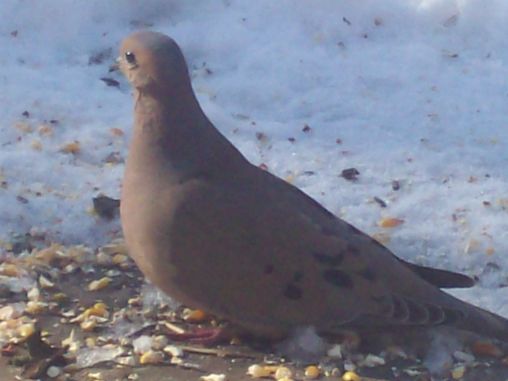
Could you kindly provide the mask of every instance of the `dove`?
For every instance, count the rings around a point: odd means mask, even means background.
[[[213,313],[252,335],[261,338],[282,338],[301,327],[313,326],[320,335],[332,335],[347,329],[451,326],[494,338],[508,340],[508,320],[455,298],[440,288],[471,287],[475,281],[462,274],[412,264],[397,257],[386,247],[350,224],[340,219],[298,188],[250,163],[215,127],[204,113],[194,93],[185,59],[177,43],[166,35],[150,31],[138,31],[122,40],[118,65],[133,89],[134,109],[134,125],[124,174],[121,201],[121,222],[129,253],[145,276],[158,288],[181,303]]]

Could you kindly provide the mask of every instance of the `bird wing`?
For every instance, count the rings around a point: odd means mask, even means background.
[[[289,184],[265,172],[254,171],[240,180],[226,183],[212,179],[192,181],[183,193],[182,202],[176,209],[172,245],[182,259],[177,265],[186,279],[207,279],[202,283],[196,282],[186,286],[195,304],[252,329],[262,326],[280,329],[302,325],[312,325],[324,331],[333,331],[345,325],[373,320],[380,325],[438,324],[460,316],[460,311],[450,297],[426,281],[410,266],[400,260],[382,245],[357,229],[336,217],[311,198]]]

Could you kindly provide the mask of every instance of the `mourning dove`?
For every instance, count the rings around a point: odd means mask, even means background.
[[[333,214],[297,188],[250,163],[212,124],[202,110],[193,92],[185,60],[179,46],[167,35],[142,30],[131,35],[121,43],[120,68],[134,89],[134,129],[124,176],[121,206],[121,221],[129,253],[147,278],[168,295],[187,305],[208,311],[226,319],[253,335],[270,338],[282,337],[301,327],[311,326],[324,335],[337,333],[346,328],[378,327],[383,328],[451,325],[492,337],[508,339],[508,320],[457,299],[439,289],[443,287],[470,287],[474,282],[464,275],[410,264],[396,257],[383,245]]]

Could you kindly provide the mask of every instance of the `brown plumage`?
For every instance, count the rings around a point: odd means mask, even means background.
[[[508,339],[508,324],[505,319],[461,301],[441,291],[438,287],[468,287],[474,283],[464,275],[410,264],[396,257],[384,246],[331,213],[297,188],[249,163],[235,147],[215,128],[204,114],[194,95],[184,58],[177,44],[166,35],[144,31],[128,36],[121,45],[121,69],[134,88],[134,130],[124,178],[121,211],[122,224],[129,251],[143,273],[160,289],[183,303],[215,313],[256,335],[279,338],[299,326],[313,326],[321,333],[334,333],[346,327],[379,327],[452,325],[493,337]]]

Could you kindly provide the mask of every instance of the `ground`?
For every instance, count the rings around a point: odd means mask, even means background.
[[[181,329],[189,332],[197,328],[210,328],[219,324],[216,319],[200,311],[190,310],[176,304],[145,283],[143,276],[132,261],[126,256],[124,244],[118,240],[95,251],[82,246],[72,247],[53,245],[14,255],[0,266],[0,273],[3,286],[0,337],[3,346],[0,371],[0,379],[4,381],[33,378],[48,379],[49,366],[58,373],[57,380],[116,380],[129,379],[152,380],[197,380],[212,373],[226,375],[228,380],[253,380],[247,371],[251,365],[271,366],[274,371],[281,366],[291,369],[294,380],[310,379],[303,374],[307,366],[317,366],[320,370],[320,379],[340,380],[347,370],[355,367],[354,372],[367,380],[423,381],[431,379],[428,366],[437,367],[427,359],[435,355],[441,375],[437,379],[475,380],[479,377],[491,380],[503,380],[508,377],[507,352],[500,346],[485,340],[466,343],[456,351],[427,345],[428,336],[411,335],[401,340],[391,333],[382,339],[374,340],[351,333],[351,337],[336,338],[335,349],[337,344],[344,354],[339,358],[328,354],[312,359],[294,361],[283,354],[278,345],[241,337],[234,343],[204,346],[190,342],[173,341],[175,330]],[[473,348],[480,343],[483,347]]]

